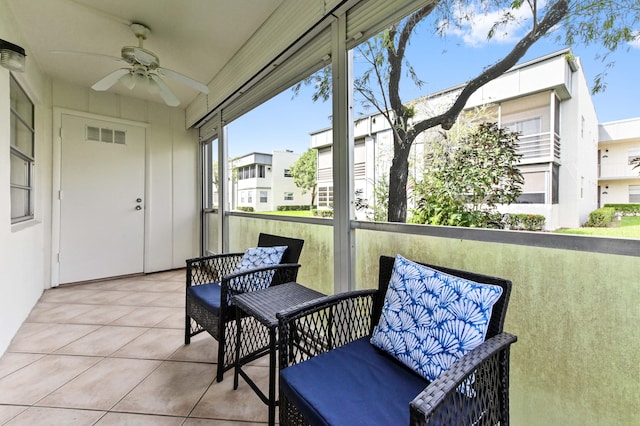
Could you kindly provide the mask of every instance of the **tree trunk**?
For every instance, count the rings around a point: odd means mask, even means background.
[[[412,143],[402,140],[398,134],[394,131],[394,156],[390,167],[389,176],[389,189],[388,222],[399,222],[403,223],[406,221],[407,209],[407,190],[406,190],[408,179],[408,160]]]

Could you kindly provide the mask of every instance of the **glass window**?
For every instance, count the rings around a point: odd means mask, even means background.
[[[523,166],[521,168],[522,175],[524,179],[524,183],[522,186],[522,192],[516,203],[531,204],[541,204],[545,203],[545,197],[546,179],[547,171],[534,166],[529,167]]]
[[[294,199],[293,193],[291,192],[285,192],[284,196],[284,200],[287,201],[293,201]]]
[[[629,190],[628,188],[629,194],[629,203],[640,203],[640,185],[629,185]]]
[[[292,177],[291,172],[290,174],[290,169],[284,169],[284,177]]]
[[[318,207],[326,207],[333,208],[333,186],[323,186],[318,188]]]
[[[632,162],[635,158],[639,158],[640,156],[640,147],[636,147],[628,149],[628,164],[632,164]]]
[[[265,170],[265,165],[258,165],[258,177],[261,178],[265,178],[266,175]]]
[[[267,203],[268,201],[268,191],[260,191],[260,200],[259,198],[260,203]]]
[[[10,102],[11,108],[10,131],[10,179],[11,221],[15,223],[33,218],[34,213],[33,202],[33,173],[35,160],[34,143],[34,109],[33,104],[12,76],[10,82]]]
[[[252,203],[253,201],[253,195],[252,191],[248,191],[247,196],[247,201],[248,203]]]

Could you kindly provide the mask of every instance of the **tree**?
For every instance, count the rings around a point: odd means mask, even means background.
[[[354,83],[354,90],[362,96],[364,105],[373,108],[385,117],[393,130],[394,153],[389,172],[389,193],[388,222],[402,222],[406,221],[408,169],[410,150],[417,136],[427,130],[440,125],[445,131],[451,128],[471,95],[484,85],[500,76],[514,66],[539,39],[555,31],[558,40],[569,46],[579,43],[588,44],[600,44],[606,52],[600,56],[604,62],[609,53],[640,37],[637,27],[640,22],[640,2],[632,0],[488,0],[481,2],[470,0],[442,0],[431,2],[400,22],[360,45],[357,50],[369,67]],[[481,5],[488,10],[502,9],[502,14],[488,32],[487,37],[492,39],[500,28],[516,20],[516,11],[528,6],[531,15],[529,32],[518,41],[507,55],[493,65],[483,68],[477,76],[468,81],[446,110],[438,114],[426,118],[414,119],[415,110],[402,101],[399,90],[401,78],[406,73],[418,87],[423,84],[405,57],[406,48],[417,25],[435,12],[437,31],[442,35],[449,28],[473,21],[473,13],[457,13],[471,10],[468,5]],[[327,99],[330,92],[331,83],[330,74],[326,68],[319,73],[305,80],[301,84],[314,84],[317,88],[314,99]],[[605,88],[604,78],[606,70],[594,79],[593,91],[598,92]]]
[[[518,133],[499,128],[496,123],[482,123],[459,141],[450,141],[446,136],[439,142],[433,141],[428,159],[430,166],[421,182],[416,182],[414,186],[414,195],[417,201],[417,207],[413,211],[412,222],[442,225],[461,226],[496,227],[500,217],[496,209],[498,205],[507,205],[515,202],[522,192],[523,178],[518,166],[521,156],[518,152]]]
[[[316,186],[317,177],[316,173],[317,169],[317,154],[315,149],[310,148],[303,154],[299,157],[297,161],[292,164],[290,171],[296,186],[302,189],[302,194],[306,194],[307,191],[311,191],[311,206],[315,205],[316,193]]]

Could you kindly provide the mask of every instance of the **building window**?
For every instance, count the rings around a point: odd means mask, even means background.
[[[259,199],[260,203],[267,203],[268,201],[268,191],[260,191],[259,195],[260,197]]]
[[[252,203],[253,202],[253,198],[252,198],[253,196],[252,191],[248,191],[247,200],[248,203]]]
[[[265,170],[265,165],[258,165],[258,177],[261,178],[265,178],[266,175]]]
[[[640,147],[636,147],[628,149],[628,164],[631,165],[633,160],[640,157]]]
[[[629,185],[629,190],[628,188],[629,194],[629,203],[640,203],[640,185]]]
[[[287,201],[293,201],[294,199],[293,193],[291,192],[285,192],[284,195],[284,200]]]
[[[10,123],[10,189],[11,211],[11,222],[16,223],[34,218],[33,197],[33,177],[35,161],[34,142],[34,108],[33,104],[12,76],[10,82],[10,108],[11,112]]]
[[[245,192],[243,192],[245,191],[241,192],[240,197],[240,201],[242,204],[246,203],[246,201]]]
[[[502,126],[510,131],[520,133],[518,145],[518,151],[522,156],[522,160],[548,156],[552,153],[551,148],[551,140],[548,135],[541,135],[541,119],[538,117],[529,119],[507,123]]]
[[[284,169],[284,177],[292,177],[291,172],[290,174],[290,169]]]
[[[545,204],[545,194],[547,170],[540,170],[539,167],[530,167],[522,166],[521,171],[524,181],[521,194],[516,203],[527,204]]]
[[[333,208],[333,186],[324,186],[318,188],[318,207],[326,207]]]

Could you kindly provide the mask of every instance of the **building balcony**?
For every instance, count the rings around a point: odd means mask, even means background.
[[[619,162],[615,163],[600,164],[598,167],[598,176],[599,180],[629,180],[634,179],[636,180],[640,178],[639,169],[634,170],[633,165],[629,165],[628,162]]]
[[[560,138],[558,134],[549,132],[529,135],[519,137],[518,151],[522,156],[520,164],[529,164],[551,162],[559,163],[561,154],[560,149]]]

